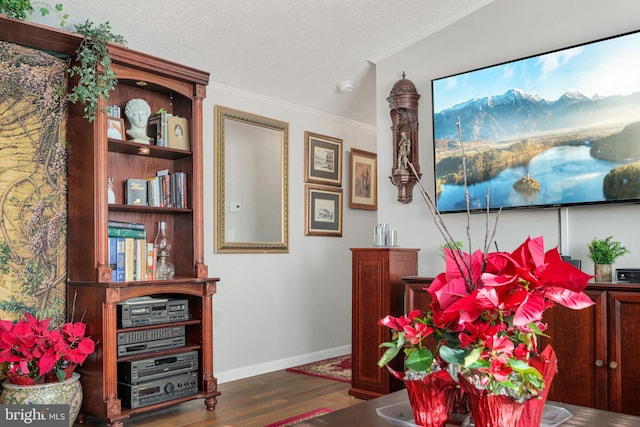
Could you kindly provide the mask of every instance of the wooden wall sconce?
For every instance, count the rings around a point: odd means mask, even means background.
[[[398,187],[398,196],[397,200],[401,203],[406,204],[412,201],[412,191],[420,175],[418,133],[418,101],[420,97],[414,84],[405,77],[404,71],[401,79],[395,83],[388,98],[392,123],[391,128],[392,132],[394,160],[390,179],[393,184]],[[413,175],[408,163],[413,165],[418,176]]]

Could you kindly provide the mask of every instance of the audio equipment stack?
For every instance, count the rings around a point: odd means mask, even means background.
[[[118,357],[137,356],[118,363],[118,393],[125,407],[133,409],[198,393],[199,352],[194,350],[168,354],[151,355],[160,352],[186,347],[186,333],[184,325],[169,325],[160,328],[118,332],[117,337]],[[140,326],[166,324],[188,320],[188,300],[173,300],[165,298],[144,297],[121,302],[118,306],[118,318],[122,329]]]

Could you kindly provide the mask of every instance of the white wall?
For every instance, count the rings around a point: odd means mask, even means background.
[[[379,186],[379,222],[387,222],[399,230],[399,240],[403,246],[420,248],[419,275],[431,276],[441,272],[445,265],[437,255],[437,248],[443,242],[416,189],[412,204],[402,205],[396,201],[397,192],[387,179],[392,162],[392,153],[389,109],[385,98],[404,70],[421,95],[419,107],[419,128],[420,160],[425,188],[431,189],[433,177],[433,161],[431,107],[431,80],[437,78],[570,46],[639,29],[640,3],[635,0],[496,0],[473,14],[377,64],[377,98]],[[582,270],[593,273],[593,264],[588,260],[586,247],[592,238],[612,235],[630,249],[631,253],[619,259],[615,267],[640,267],[640,240],[636,223],[640,207],[636,205],[622,206],[598,206],[557,209],[502,212],[496,240],[501,250],[513,250],[528,236],[544,235],[547,250],[563,242],[562,253],[582,261]],[[449,228],[456,237],[465,238],[466,215],[455,214],[444,216]],[[484,216],[472,215],[472,235],[475,249],[482,244],[484,237]]]
[[[204,107],[204,162],[205,260],[211,276],[221,278],[214,301],[214,372],[220,383],[348,353],[351,348],[351,256],[349,247],[371,246],[373,229],[377,221],[377,212],[349,209],[349,154],[351,147],[376,152],[376,129],[370,126],[214,84],[209,85]],[[214,119],[213,108],[216,104],[264,116],[289,123],[289,218],[290,254],[214,254]],[[304,130],[343,139],[343,238],[304,236]]]

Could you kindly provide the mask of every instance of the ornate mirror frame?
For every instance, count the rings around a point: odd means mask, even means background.
[[[215,121],[215,216],[216,220],[215,241],[215,253],[289,253],[288,216],[288,145],[289,123],[217,105],[214,107]],[[267,209],[265,203],[271,204],[271,200],[279,205],[280,216],[267,214],[269,210],[275,213],[279,209],[274,204]],[[248,215],[250,226],[245,227],[236,220]],[[266,188],[256,188],[267,182],[276,182],[279,176],[279,184]],[[256,227],[251,238],[243,236],[250,227]],[[236,188],[233,194],[229,194],[230,188]],[[270,175],[270,179],[266,179],[266,174]],[[243,145],[242,149],[238,150],[239,145]],[[259,157],[251,160],[254,155]],[[240,237],[234,238],[237,233]]]

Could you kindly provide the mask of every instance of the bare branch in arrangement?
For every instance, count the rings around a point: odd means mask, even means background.
[[[409,161],[409,167],[417,181],[419,191],[422,197],[425,201],[439,232],[445,241],[446,246],[454,253],[453,257],[458,269],[462,274],[468,291],[472,291],[475,287],[472,271],[471,260],[464,257],[464,251],[460,248],[450,245],[450,243],[456,241],[449,231],[438,209],[436,204],[429,193],[425,190],[419,176],[412,163]],[[463,179],[465,204],[466,204],[466,228],[468,247],[468,253],[472,255],[471,222],[470,195],[468,189],[466,162],[466,157],[462,137],[460,116],[458,117],[457,124],[458,135],[461,149],[461,155]],[[495,238],[498,224],[499,215],[502,211],[501,207],[497,213],[493,227],[489,226],[490,212],[490,188],[486,197],[486,207],[485,230],[483,253],[483,270],[486,263],[487,254],[489,253],[491,245]]]
[[[466,230],[468,246],[468,253],[472,254],[473,250],[471,241],[470,198],[468,190],[466,159],[462,137],[460,116],[457,120],[457,128],[461,152],[461,156],[463,177],[463,184],[466,212],[466,217],[467,221]],[[468,276],[470,279],[472,276],[471,259],[469,262],[465,264]]]
[[[453,257],[458,269],[461,273],[465,271],[471,272],[470,259],[468,263],[463,254],[464,252],[459,248],[455,247],[451,247],[450,242],[455,242],[454,238],[449,231],[435,203],[429,194],[424,188],[419,176],[412,163],[408,163],[410,169],[416,178],[417,179],[418,189],[422,197],[425,201],[439,232],[445,241],[445,243],[456,255]],[[473,289],[472,277],[471,274],[463,275],[466,285],[469,290]]]

